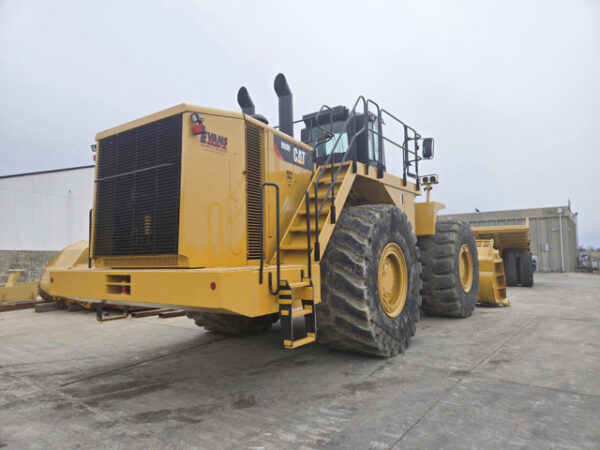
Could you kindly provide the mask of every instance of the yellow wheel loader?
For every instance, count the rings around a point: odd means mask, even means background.
[[[102,132],[96,136],[95,198],[91,218],[87,264],[62,264],[49,267],[43,291],[54,298],[63,297],[89,302],[185,309],[198,325],[214,332],[245,335],[263,332],[279,319],[285,348],[294,348],[317,340],[333,348],[387,357],[403,352],[414,335],[421,308],[430,314],[465,318],[473,313],[478,294],[479,272],[476,242],[468,223],[453,219],[437,219],[437,212],[445,206],[429,200],[430,189],[439,182],[437,175],[419,175],[420,161],[433,157],[433,143],[373,101],[360,96],[351,108],[326,106],[293,122],[292,94],[283,74],[276,76],[274,87],[279,99],[279,128],[269,126],[267,119],[257,113],[246,88],[237,92],[241,113],[182,104]],[[386,157],[402,161],[402,172],[395,175],[387,172]],[[301,129],[300,139],[294,138],[294,125]],[[427,201],[415,201],[426,189]],[[294,317],[304,317],[304,323],[294,325]]]

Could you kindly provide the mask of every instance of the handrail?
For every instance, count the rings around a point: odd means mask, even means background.
[[[89,212],[88,233],[88,268],[91,268],[92,264],[91,262],[92,260],[91,254],[92,234],[92,227],[93,209],[90,209]]]
[[[403,181],[405,186],[407,185],[408,177],[414,178],[416,181],[417,190],[420,190],[420,181],[418,173],[418,162],[423,159],[418,154],[419,147],[418,140],[422,137],[416,130],[401,120],[385,109],[381,109],[382,120],[384,114],[386,115],[398,123],[403,127],[404,135],[404,143],[401,145],[383,136],[383,139],[400,148],[403,150]],[[410,150],[409,145],[409,141],[414,141],[414,151]],[[410,172],[409,168],[413,162],[415,166],[415,173]],[[415,155],[415,159],[410,159],[409,155]]]
[[[336,171],[334,171],[333,155],[341,139],[343,133],[348,127],[356,115],[356,109],[362,99],[364,114],[368,119],[368,101],[363,96],[359,96],[355,102],[351,111],[348,117],[344,123],[331,151],[323,165],[323,169],[314,181],[315,191],[315,259],[317,262],[320,258],[319,229],[318,219],[327,200],[327,198],[331,193],[332,205],[332,223],[335,223],[335,198],[333,193],[336,180],[348,156],[352,150],[357,138],[368,127],[368,120],[366,120],[362,128],[352,136],[352,138],[348,143],[348,147]],[[319,183],[324,174],[328,164],[330,164],[331,170],[331,182],[320,206],[318,202],[318,191]],[[356,172],[357,156],[356,151],[353,154],[353,171]],[[324,107],[322,107],[316,118],[317,122],[320,115]]]
[[[260,259],[259,280],[259,284],[262,284],[263,280],[264,256],[264,195],[265,187],[271,187],[275,188],[276,196],[276,263],[277,285],[275,290],[272,289],[272,272],[268,273],[269,292],[273,295],[277,295],[280,291],[281,275],[280,271],[281,267],[280,252],[280,219],[279,196],[279,187],[277,184],[269,182],[264,182],[261,184],[260,199]]]
[[[310,216],[310,209],[309,192],[310,191],[306,190],[305,195],[306,216],[307,238],[307,247],[308,279],[312,281],[312,274],[311,251],[312,253],[311,244],[311,239]]]
[[[354,174],[357,169],[357,151],[355,147],[357,138],[364,132],[370,132],[378,136],[378,147],[377,178],[383,178],[383,153],[384,141],[401,149],[403,156],[403,186],[407,185],[409,177],[415,179],[417,190],[421,188],[418,173],[418,164],[422,157],[418,155],[419,148],[418,140],[422,137],[417,131],[386,110],[382,108],[375,102],[360,95],[355,102],[337,137],[320,173],[314,181],[315,229],[315,261],[320,260],[319,229],[319,218],[327,201],[331,200],[331,223],[335,223],[336,219],[335,202],[335,184],[340,173],[351,152],[352,152],[352,163]],[[361,128],[352,135],[346,151],[340,160],[335,162],[338,166],[336,170],[334,165],[334,155],[342,137],[357,116],[357,110],[358,106],[362,106],[364,122]],[[402,145],[383,135],[384,114],[401,125],[403,130],[403,140]],[[319,202],[319,183],[330,165],[331,183],[321,202]],[[318,112],[314,119],[317,127],[327,134],[332,134],[334,129],[329,133],[319,125],[319,120],[323,112],[327,110],[331,116],[330,123],[333,123],[332,109],[328,105],[323,105]],[[377,130],[369,129],[369,105],[374,105],[378,122]],[[414,141],[414,150],[410,149],[410,141]],[[414,163],[415,169],[414,173],[409,169]],[[307,216],[310,211],[307,207]]]

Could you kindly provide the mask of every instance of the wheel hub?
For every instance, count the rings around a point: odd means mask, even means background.
[[[379,299],[384,312],[390,317],[397,317],[401,312],[406,301],[408,286],[408,274],[406,262],[401,248],[395,243],[390,243],[385,246],[382,252],[379,263],[378,274],[378,285]]]
[[[470,292],[473,284],[473,258],[470,249],[467,244],[463,244],[459,250],[458,261],[459,276],[460,280],[461,286],[464,292]]]

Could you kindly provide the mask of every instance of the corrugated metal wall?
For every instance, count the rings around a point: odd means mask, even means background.
[[[538,258],[538,270],[548,272],[562,272],[564,260],[564,271],[575,271],[577,264],[577,217],[568,206],[553,207],[517,210],[484,212],[463,214],[452,214],[452,216],[462,218],[474,226],[486,226],[520,224],[524,223],[525,218],[529,217],[531,244],[531,253]],[[562,255],[561,252],[561,230],[562,232]]]
[[[75,242],[88,239],[88,215],[93,203],[94,167],[73,169],[0,178],[0,250],[59,250]]]

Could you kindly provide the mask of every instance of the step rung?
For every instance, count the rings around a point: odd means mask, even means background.
[[[329,200],[323,207],[321,210],[320,215],[321,216],[328,213],[331,209],[331,201]],[[301,215],[305,217],[306,215],[306,208],[305,206],[300,208],[299,213]],[[310,210],[310,214],[313,218],[315,215],[315,211],[314,204],[311,204]],[[319,204],[319,209],[321,206],[321,204]]]
[[[300,288],[309,287],[310,286],[310,282],[308,281],[299,281],[301,282],[296,282],[288,283],[291,289],[296,289]]]
[[[313,313],[313,307],[309,305],[302,309],[294,310],[292,310],[292,317],[298,317],[307,315]],[[285,309],[280,311],[280,315],[284,316],[288,316],[288,310],[285,310]],[[291,304],[291,301],[284,301],[290,303],[283,303],[285,302],[280,300],[279,303],[280,304],[288,305]]]
[[[305,233],[307,231],[306,224],[306,214],[303,215],[304,219],[299,222],[299,225],[293,225],[289,228],[291,232],[301,232]],[[319,220],[319,230],[321,230],[327,219],[326,215],[320,215]],[[314,237],[315,226],[314,215],[312,215],[310,222],[311,233]]]
[[[319,186],[319,198],[320,200],[324,198],[327,193],[328,193],[329,185],[327,184],[328,185]],[[314,204],[314,200],[315,196],[314,187],[313,188],[309,188],[309,198],[311,199],[311,203]],[[336,185],[333,192],[334,192],[335,196],[337,196],[339,191],[339,187],[336,182]],[[331,192],[329,192],[328,197],[330,197],[331,196]]]
[[[284,340],[284,347],[287,349],[293,349],[310,343],[315,342],[316,338],[314,333],[307,333],[307,336],[293,341],[288,340]]]
[[[307,243],[305,242],[301,244],[282,244],[280,248],[282,249],[280,250],[302,250],[306,251],[307,249]]]
[[[331,175],[328,174],[323,176],[319,182],[319,188],[321,188],[321,186],[329,186],[331,183]],[[344,171],[337,176],[337,177],[334,184],[337,185],[341,184],[344,179],[345,175]],[[310,187],[313,191],[314,193],[314,182]]]

